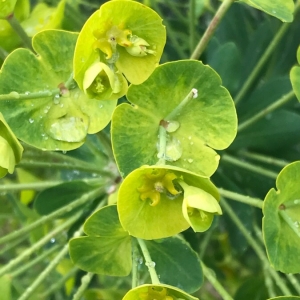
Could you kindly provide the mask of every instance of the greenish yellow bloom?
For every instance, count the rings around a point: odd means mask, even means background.
[[[213,220],[214,215],[221,215],[222,211],[220,206],[218,202],[213,196],[202,189],[198,188],[199,187],[190,186],[183,182],[179,182],[184,191],[184,197],[182,207],[183,216],[193,229],[197,232],[201,232],[205,231],[210,227]]]
[[[140,194],[140,198],[144,201],[148,199],[151,201],[150,204],[152,206],[156,206],[160,202],[161,194],[163,193],[171,196],[175,196],[181,193],[181,191],[177,191],[172,181],[178,177],[172,172],[168,172],[164,169],[153,169],[152,173],[145,174],[143,177],[144,181],[143,185],[137,189]]]
[[[83,89],[86,94],[93,98],[100,100],[114,100],[124,95],[124,93],[127,89],[127,85],[126,81],[122,75],[117,71],[112,70],[109,66],[101,62],[96,62],[90,66],[85,73],[83,83]]]
[[[96,39],[94,43],[94,48],[98,48],[99,49],[104,53],[106,54],[106,59],[108,59],[112,58],[113,53],[117,52],[116,51],[117,44],[123,47],[128,47],[132,45],[132,43],[128,40],[128,36],[132,35],[131,34],[131,30],[126,29],[122,29],[121,26],[116,26],[112,25],[108,22],[105,27],[101,30],[95,30],[93,34]]]
[[[140,300],[154,300],[152,299],[159,300],[173,300],[176,299],[172,297],[167,295],[167,289],[163,287],[160,288],[158,287],[149,286],[147,292],[141,292],[139,296]]]
[[[14,171],[15,164],[17,164],[21,159],[23,148],[9,127],[4,118],[0,112],[0,178],[5,176],[7,173],[13,173]]]
[[[142,57],[147,55],[148,54],[156,55],[155,54],[157,53],[153,50],[147,48],[150,46],[144,39],[134,35],[130,37],[130,39],[131,45],[126,48],[125,48],[127,52],[133,56]]]
[[[134,288],[129,291],[125,295],[122,300],[198,300],[200,299],[194,297],[179,289],[170,285],[162,284],[146,284]]]

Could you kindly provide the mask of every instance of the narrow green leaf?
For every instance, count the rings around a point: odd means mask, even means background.
[[[300,101],[300,68],[299,66],[295,66],[291,69],[290,76],[291,81],[293,88],[293,89],[299,101]],[[299,65],[300,63],[300,48],[299,46],[297,53],[297,58]]]
[[[176,237],[173,237],[161,240],[147,241],[146,243],[152,259],[155,263],[155,269],[159,277],[161,283],[171,285],[181,289],[189,293],[193,293],[200,288],[203,282],[203,276],[200,261],[197,254],[190,246],[187,242],[180,238]]]

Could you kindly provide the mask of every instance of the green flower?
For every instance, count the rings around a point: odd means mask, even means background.
[[[119,70],[120,74],[124,74],[128,81],[134,84],[139,84],[147,79],[159,63],[166,40],[166,33],[165,28],[162,24],[162,20],[155,11],[135,1],[124,1],[114,0],[104,4],[88,19],[79,35],[74,56],[74,78],[82,90],[86,71],[96,62],[100,62],[106,64],[113,70]]]
[[[124,296],[122,300],[198,300],[198,298],[196,298],[177,288],[169,285],[163,284],[145,284],[132,289]]]
[[[185,230],[191,226],[195,231],[200,232],[207,230],[210,226],[215,214],[222,214],[221,209],[218,203],[219,195],[216,187],[212,184],[208,178],[198,175],[187,170],[172,166],[158,165],[153,166],[144,166],[133,171],[123,181],[119,189],[117,205],[120,221],[124,229],[131,235],[139,238],[148,239],[156,239],[169,237]]]
[[[7,172],[12,174],[14,171],[15,164],[17,164],[21,159],[23,148],[9,127],[4,118],[0,112],[0,178],[6,176]]]
[[[115,100],[121,97],[126,93],[127,89],[127,82],[123,76],[117,71],[113,71],[110,67],[105,64],[101,62],[97,62],[92,65],[89,68],[85,73],[83,81],[83,90],[89,97],[100,100]]]

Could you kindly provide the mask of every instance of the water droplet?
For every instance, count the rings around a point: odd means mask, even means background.
[[[295,201],[294,199],[294,204],[300,204],[300,199],[296,199]]]
[[[190,136],[188,138],[190,141],[192,137]]]
[[[180,123],[177,121],[169,121],[167,122],[166,131],[169,132],[174,132],[180,127]]]
[[[101,103],[99,106],[100,110],[103,106]]]
[[[46,127],[49,135],[53,138],[57,140],[69,142],[79,142],[83,141],[87,134],[89,123],[88,117],[84,115],[78,116],[70,116],[66,115],[58,119],[51,119],[47,121]]]
[[[139,257],[141,258],[138,258],[138,262],[139,264],[143,264],[143,257]]]
[[[154,268],[156,264],[154,261],[149,261],[151,262],[146,262],[145,265],[151,268]]]
[[[31,92],[27,91],[26,90],[25,95],[29,95],[30,93]]]
[[[62,102],[60,105],[61,109],[64,105]]]
[[[30,122],[32,124],[34,121],[34,119],[30,118],[29,120],[29,124]]]
[[[173,136],[174,137],[169,137],[168,141],[167,142],[165,154],[165,160],[173,162],[174,161],[176,161],[181,157],[182,153],[182,146],[179,140]]]
[[[13,98],[18,99],[19,99],[20,96],[19,93],[18,93],[14,91],[13,91],[10,93],[8,94],[11,95]]]
[[[294,224],[296,228],[299,228],[299,222],[297,221],[295,221]]]
[[[56,239],[55,241],[55,238],[51,238],[50,241],[51,243],[55,243]]]
[[[85,60],[82,56],[80,60],[81,62],[85,62]]]
[[[68,152],[66,151],[62,151],[62,154],[66,154]]]
[[[59,104],[60,103],[59,99],[60,101],[60,96],[57,94],[56,94],[53,99],[54,104]]]
[[[190,163],[194,162],[193,161],[193,159],[192,160],[191,158],[186,160]]]

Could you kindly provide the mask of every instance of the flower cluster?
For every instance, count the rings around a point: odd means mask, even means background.
[[[165,42],[165,30],[161,23],[161,18],[152,10],[139,3],[131,1],[118,1],[106,2],[99,10],[94,13],[86,23],[79,35],[77,45],[75,50],[74,67],[74,77],[81,89],[91,98],[102,100],[115,100],[126,94],[128,85],[123,73],[131,83],[138,84],[145,80],[152,72],[159,61]],[[124,11],[128,12],[124,19]]]

